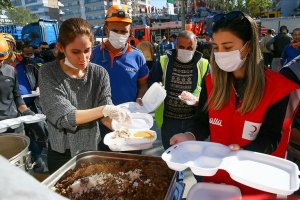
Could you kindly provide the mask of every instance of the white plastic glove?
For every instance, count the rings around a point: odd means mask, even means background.
[[[130,124],[132,123],[132,119],[130,114],[131,113],[126,110],[122,108],[112,105],[106,105],[103,109],[102,114],[103,112],[104,117],[109,117],[114,120],[120,123],[125,123]]]
[[[197,97],[192,94],[192,93],[185,91],[184,91],[178,96],[179,98],[179,99],[186,103],[188,105],[195,105],[197,102]]]

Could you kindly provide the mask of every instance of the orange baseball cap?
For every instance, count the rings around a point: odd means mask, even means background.
[[[105,22],[125,22],[132,23],[131,15],[130,14],[127,6],[123,5],[114,5],[110,7],[109,7],[106,13]]]

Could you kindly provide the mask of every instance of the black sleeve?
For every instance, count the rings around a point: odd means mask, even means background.
[[[275,151],[281,139],[281,133],[284,120],[288,103],[289,99],[289,95],[287,95],[268,109],[265,116],[261,127],[256,139],[248,144],[242,148],[246,150],[254,151],[262,153],[270,154],[274,151]]]
[[[149,74],[148,83],[149,88],[154,82],[162,82],[162,78],[163,74],[160,62],[160,59],[154,59],[157,61],[155,61],[151,70]]]
[[[17,78],[16,73],[14,73],[15,79],[14,90],[13,88],[14,101],[16,105],[17,109],[22,105],[26,104],[24,102],[24,101],[19,92],[19,86]]]
[[[207,106],[207,91],[205,83],[205,80],[203,80],[201,88],[202,88],[200,94],[199,101],[197,109],[195,116],[195,119],[194,128],[192,132],[195,135],[196,139],[202,141],[208,138],[210,134],[209,125],[209,120]]]
[[[297,77],[290,68],[286,67],[285,67],[280,70],[280,74],[281,74],[290,80],[298,84],[299,86],[300,84],[300,82],[298,78]]]
[[[285,67],[280,70],[280,72],[281,74],[290,80],[298,84],[299,85],[300,85],[300,81],[295,74],[290,68],[286,67]],[[296,129],[300,130],[300,110],[298,110],[292,124],[292,128],[296,128]]]

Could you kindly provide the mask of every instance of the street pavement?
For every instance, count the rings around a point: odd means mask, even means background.
[[[160,156],[163,154],[164,150],[161,139],[161,132],[160,130],[156,125],[154,121],[154,125],[151,130],[152,130],[156,131],[157,135],[157,139],[154,143],[152,148],[144,150],[143,150],[142,154],[147,155]],[[196,183],[196,179],[194,178],[193,174],[190,169],[188,169],[184,171],[184,176],[185,190],[183,196],[183,198],[186,198],[188,192],[192,186]]]

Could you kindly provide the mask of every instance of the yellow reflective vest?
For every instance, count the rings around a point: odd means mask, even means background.
[[[193,93],[195,96],[199,97],[199,96],[201,89],[201,85],[203,78],[205,75],[208,69],[209,63],[207,59],[203,58],[201,58],[197,63],[197,77],[198,75],[197,85]],[[167,55],[162,55],[164,56],[160,56],[160,62],[163,74],[163,78],[162,82],[165,87],[166,80],[167,66],[168,68],[169,59]],[[161,128],[161,127],[163,123],[164,103],[163,102],[155,111],[155,120],[158,127]]]

